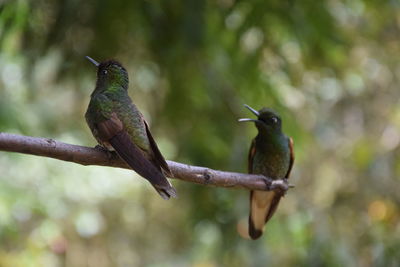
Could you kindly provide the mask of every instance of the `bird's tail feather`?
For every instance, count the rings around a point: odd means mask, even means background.
[[[272,216],[276,210],[279,203],[280,198],[275,192],[267,191],[251,191],[250,196],[250,204],[249,227],[249,234],[252,239],[258,239],[263,233],[264,226]]]
[[[143,152],[131,141],[129,135],[125,131],[121,131],[109,140],[109,142],[123,160],[127,162],[130,167],[140,175],[148,180],[158,192],[162,198],[167,199],[171,197],[177,197],[176,191],[167,179],[159,169],[151,162],[145,157]]]
[[[154,187],[159,194],[163,199],[167,200],[171,197],[178,198],[176,190],[171,185],[171,187],[167,189],[163,188],[164,189],[159,189],[156,187]]]

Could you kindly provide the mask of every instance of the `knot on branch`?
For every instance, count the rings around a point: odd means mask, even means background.
[[[211,170],[207,168],[205,168],[202,172],[202,173],[197,175],[197,177],[202,179],[205,181],[202,183],[206,184],[209,184],[211,182],[212,174]]]
[[[211,173],[209,169],[206,169],[203,174],[204,178],[206,181],[206,182],[210,182],[209,181],[211,178]]]
[[[47,137],[46,142],[52,146],[53,147],[57,146],[56,145],[56,144],[55,140],[51,139],[52,138],[48,138]]]

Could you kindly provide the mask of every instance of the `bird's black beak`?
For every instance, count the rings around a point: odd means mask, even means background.
[[[241,119],[237,120],[240,122],[258,122],[258,120],[257,119],[243,118]],[[254,114],[258,117],[259,116],[259,112],[249,106],[245,104],[243,105],[248,109]]]
[[[100,65],[97,61],[88,56],[86,56],[87,59],[97,67]]]

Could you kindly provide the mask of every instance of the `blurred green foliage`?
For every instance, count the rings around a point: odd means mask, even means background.
[[[255,126],[237,124],[237,118],[250,115],[241,104],[246,103],[256,108],[267,106],[276,109],[283,117],[285,132],[295,139],[296,162],[291,180],[296,186],[284,199],[261,240],[250,241],[239,236],[246,226],[248,207],[248,191],[207,187],[174,180],[180,199],[163,201],[146,182],[131,171],[100,167],[87,167],[45,158],[0,152],[0,266],[303,266],[398,266],[400,259],[400,91],[398,87],[400,75],[400,1],[339,1],[240,1],[228,0],[206,1],[110,1],[14,0],[0,3],[0,131],[53,138],[76,144],[94,146],[95,142],[86,125],[83,117],[95,80],[95,69],[83,58],[87,54],[100,61],[109,58],[119,59],[127,68],[131,79],[130,94],[149,122],[161,150],[167,159],[224,170],[245,172],[249,142],[256,133]]]

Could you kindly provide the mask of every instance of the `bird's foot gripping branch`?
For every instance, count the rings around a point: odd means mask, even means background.
[[[0,132],[0,151],[15,152],[52,158],[84,165],[93,165],[114,167],[131,169],[127,164],[116,155],[111,156],[103,150],[76,145],[68,144],[51,139],[25,136]],[[286,179],[280,179],[276,180],[260,175],[238,173],[215,170],[203,167],[193,166],[168,160],[167,162],[172,173],[173,178],[189,182],[220,187],[229,187],[242,188],[250,190],[277,191],[275,192],[284,193],[293,186],[289,185]]]
[[[269,184],[271,185],[268,186],[269,183],[267,181],[266,183],[268,187],[268,192],[269,191],[273,191],[278,192],[282,195],[285,195],[288,190],[295,187],[294,185],[288,183],[288,179],[286,178],[282,179],[274,180]]]

